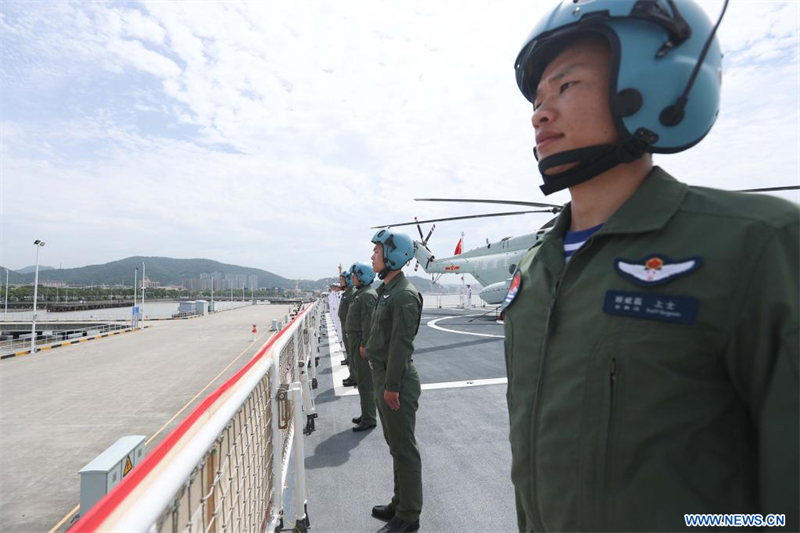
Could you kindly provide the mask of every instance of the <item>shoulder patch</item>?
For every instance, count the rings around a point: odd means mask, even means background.
[[[659,254],[651,254],[638,261],[630,261],[619,258],[614,261],[615,270],[625,278],[639,285],[646,286],[654,286],[663,284],[697,270],[702,264],[702,259],[698,256],[678,261],[674,261],[666,256]]]
[[[513,276],[506,296],[501,306],[501,312],[505,311],[511,304],[517,296],[521,288],[522,282],[521,271],[518,267]]]

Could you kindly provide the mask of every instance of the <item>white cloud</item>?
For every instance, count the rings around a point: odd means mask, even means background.
[[[209,258],[264,268],[288,277],[320,277],[334,273],[336,265],[369,257],[370,225],[492,211],[491,207],[419,204],[412,198],[430,196],[509,198],[562,203],[569,199],[564,191],[544,200],[531,148],[530,105],[517,93],[512,64],[521,43],[546,6],[536,2],[334,2],[150,2],[130,8],[113,4],[3,4],[0,28],[4,33],[3,87],[25,87],[4,96],[1,150],[3,244],[0,264],[30,264],[28,240],[47,237],[49,254],[66,267],[103,262],[135,254]],[[726,56],[722,114],[710,136],[689,153],[656,158],[683,181],[732,189],[797,182],[800,109],[797,3],[732,2],[719,32]],[[449,253],[464,230],[467,247],[539,227],[547,214],[439,225],[431,243],[435,251]],[[34,108],[37,101],[58,111],[15,115],[12,108]],[[712,20],[718,16],[722,1],[703,4]]]

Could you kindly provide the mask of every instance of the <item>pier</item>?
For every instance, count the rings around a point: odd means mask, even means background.
[[[79,497],[78,470],[122,436],[136,434],[147,435],[147,450],[151,449],[207,394],[245,365],[256,351],[271,335],[269,328],[273,318],[282,320],[291,307],[279,305],[255,305],[189,320],[155,322],[147,330],[1,361],[0,388],[3,392],[0,413],[0,469],[3,473],[3,482],[0,486],[0,532],[37,531],[46,532],[69,515],[58,531],[64,531],[72,519]],[[250,341],[253,323],[258,327],[256,342]]]

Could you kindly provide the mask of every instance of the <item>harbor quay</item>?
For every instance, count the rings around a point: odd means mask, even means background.
[[[64,531],[75,518],[80,486],[78,471],[123,436],[146,435],[146,451],[153,448],[209,393],[244,366],[271,335],[270,327],[274,318],[282,322],[293,307],[288,305],[249,305],[244,307],[188,320],[152,321],[146,329],[89,343],[83,343],[0,361],[0,509],[0,532],[48,532],[63,520],[57,531]]]

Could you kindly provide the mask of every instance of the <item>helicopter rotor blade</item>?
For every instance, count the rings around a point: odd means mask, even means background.
[[[468,219],[493,217],[519,215],[534,213],[552,213],[554,210],[549,209],[547,210],[535,210],[527,211],[509,212],[462,216],[427,220],[383,225],[370,228],[373,229],[377,229],[389,227],[397,227],[410,225],[445,221],[462,220]]]
[[[417,217],[414,217],[415,223],[416,221],[416,226],[418,230],[420,236],[421,242],[422,240],[423,246],[426,241],[423,236],[423,233],[420,225],[418,221]]]
[[[740,190],[734,192],[769,192],[773,191],[794,190],[799,190],[800,186],[782,186],[780,187],[774,187],[760,188]]]
[[[426,245],[435,229],[435,225],[434,223],[428,234],[426,238],[424,239],[423,244]]]
[[[556,208],[560,210],[564,208],[562,205],[551,204],[535,202],[516,201],[504,200],[478,199],[463,199],[441,198],[418,198],[414,201],[445,202],[474,203],[505,204],[506,205],[517,205],[535,207]]]

